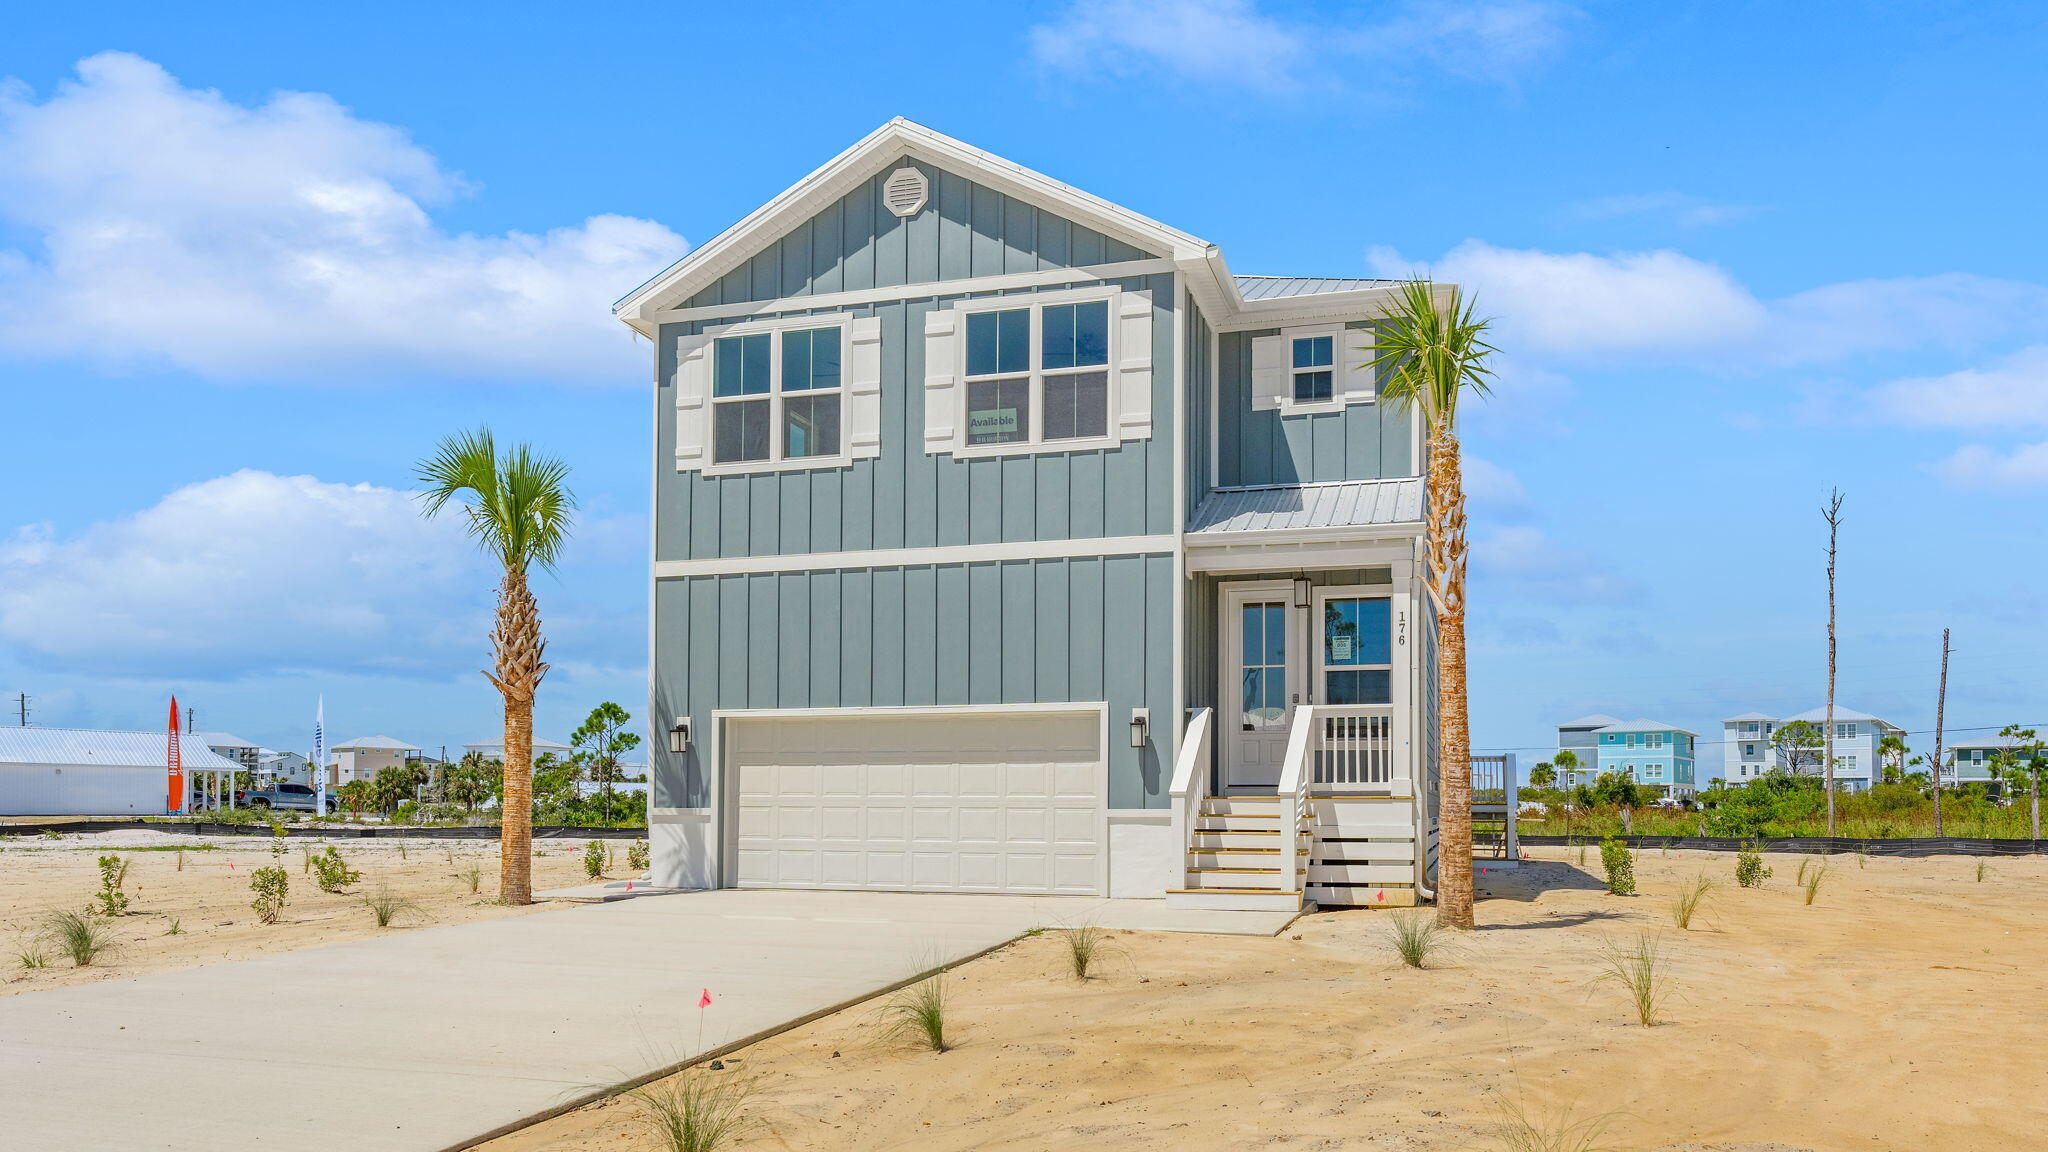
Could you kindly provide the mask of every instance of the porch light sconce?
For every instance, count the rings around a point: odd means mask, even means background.
[[[680,755],[688,752],[690,739],[690,724],[686,719],[678,722],[669,730],[669,749],[672,754]]]
[[[1148,744],[1149,708],[1134,708],[1131,713],[1129,724],[1130,732],[1130,745],[1134,748],[1143,748]]]
[[[1293,603],[1295,608],[1307,608],[1311,605],[1312,591],[1312,582],[1307,578],[1298,578],[1293,581],[1294,598]]]

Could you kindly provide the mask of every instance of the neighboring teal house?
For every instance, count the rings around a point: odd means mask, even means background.
[[[1696,791],[1695,778],[1696,734],[1663,722],[1640,718],[1635,720],[1611,724],[1596,730],[1599,772],[1624,773],[1640,784],[1656,789],[1675,799],[1688,797]]]
[[[614,313],[652,343],[651,824],[656,877],[663,884],[1147,896],[1218,908],[1414,902],[1429,893],[1436,815],[1434,608],[1423,579],[1422,433],[1415,415],[1383,404],[1364,349],[1401,282],[1233,275],[1216,245],[900,118],[891,121],[619,301]],[[1210,175],[1193,160],[1185,173],[1131,173],[1126,186]]]

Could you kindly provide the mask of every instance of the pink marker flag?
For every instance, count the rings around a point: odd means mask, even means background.
[[[701,1009],[709,1006],[713,1003],[713,999],[707,988],[700,993],[700,999],[697,1006]]]

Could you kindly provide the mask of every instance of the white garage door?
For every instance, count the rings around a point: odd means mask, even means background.
[[[1007,712],[730,719],[726,725],[727,757],[737,804],[737,884],[742,887],[815,888],[1099,895],[1104,890],[1102,844],[1105,801],[1099,713],[1069,713]]]

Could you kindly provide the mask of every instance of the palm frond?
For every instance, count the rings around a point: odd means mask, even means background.
[[[434,517],[452,501],[461,504],[469,534],[509,570],[523,571],[533,564],[547,570],[554,566],[568,537],[576,501],[567,486],[568,465],[559,458],[540,455],[528,444],[518,444],[501,453],[488,427],[443,438],[433,454],[418,463],[418,476],[424,487],[419,494],[425,516]]]
[[[1459,399],[1466,389],[1483,396],[1489,392],[1492,371],[1486,360],[1496,349],[1483,339],[1492,321],[1476,315],[1473,304],[1454,286],[1441,290],[1427,279],[1404,283],[1393,311],[1378,324],[1372,344],[1358,350],[1371,358],[1366,362],[1383,378],[1382,398],[1399,407],[1417,405],[1431,425],[1454,423]]]

